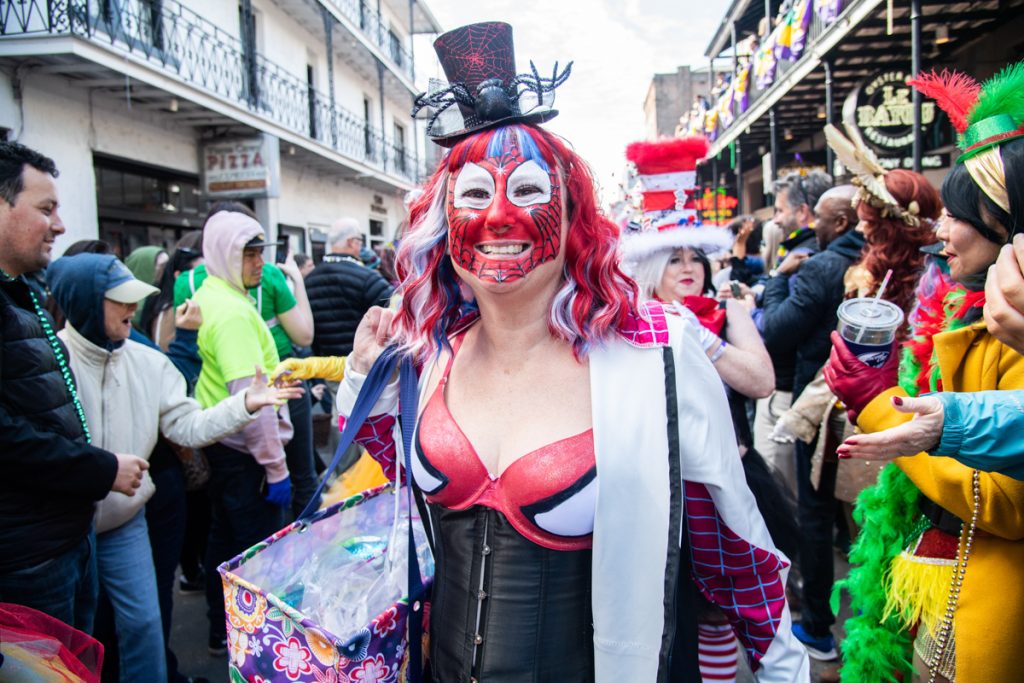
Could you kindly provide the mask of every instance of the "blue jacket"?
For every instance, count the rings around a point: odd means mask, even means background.
[[[932,455],[951,456],[968,466],[989,472],[996,472],[1024,481],[1024,391],[980,391],[967,393],[945,392],[932,394],[942,402],[945,413],[943,431],[939,445],[932,451]]]

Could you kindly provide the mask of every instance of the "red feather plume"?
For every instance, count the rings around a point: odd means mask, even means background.
[[[907,83],[926,96],[935,100],[939,107],[947,113],[955,129],[961,134],[965,132],[968,126],[968,114],[978,101],[982,85],[963,73],[945,70],[940,73],[933,71],[920,73],[916,79],[907,80]]]
[[[635,142],[626,147],[626,157],[635,164],[640,174],[647,175],[694,170],[697,162],[707,155],[709,144],[706,138],[698,136],[693,137],[665,139],[652,142]]]

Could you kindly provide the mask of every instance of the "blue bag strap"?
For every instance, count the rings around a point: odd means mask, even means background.
[[[412,498],[413,484],[411,472],[411,457],[413,446],[413,438],[418,410],[418,384],[414,366],[410,357],[406,356],[401,360],[399,372],[401,433],[402,433],[407,504],[408,548],[408,586],[409,616],[407,620],[409,664],[407,679],[410,683],[420,683],[422,676],[423,601],[425,592],[421,576],[412,521],[412,513],[414,506]]]
[[[423,599],[426,593],[421,576],[412,521],[413,502],[412,497],[411,458],[414,427],[418,411],[418,382],[411,356],[399,357],[395,346],[384,349],[371,368],[341,434],[335,455],[317,489],[298,519],[305,520],[316,511],[328,474],[334,470],[366,420],[394,373],[395,367],[399,364],[400,402],[400,422],[403,445],[407,503],[408,549],[408,587],[409,615],[408,619],[409,665],[407,680],[411,683],[419,683],[423,680],[422,667]]]
[[[319,485],[304,509],[298,517],[298,521],[306,520],[318,509],[321,494],[331,473],[336,469],[344,454],[354,440],[356,434],[368,418],[371,411],[383,392],[393,374],[399,358],[395,346],[385,348],[369,371],[339,439],[339,443],[333,459],[325,471]]]

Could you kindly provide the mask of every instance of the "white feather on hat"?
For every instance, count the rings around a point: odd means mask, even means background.
[[[885,186],[885,177],[888,172],[881,164],[872,150],[867,146],[856,127],[848,122],[844,122],[847,137],[834,125],[828,123],[824,128],[824,134],[828,145],[832,148],[839,160],[853,175],[852,183],[859,188],[854,203],[862,201],[881,210],[884,216],[898,218],[912,226],[920,225],[918,202],[911,202],[907,208],[902,207],[899,202]]]

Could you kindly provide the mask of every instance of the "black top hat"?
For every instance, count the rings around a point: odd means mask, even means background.
[[[531,73],[516,75],[512,27],[505,22],[484,22],[461,27],[443,34],[435,40],[434,47],[448,81],[448,86],[417,96],[412,113],[414,117],[423,109],[431,110],[427,133],[439,145],[452,146],[460,139],[477,131],[518,122],[541,123],[557,115],[557,110],[551,108],[554,89],[565,81],[571,70],[572,62],[559,75],[557,62],[550,78],[541,77],[531,61]]]

